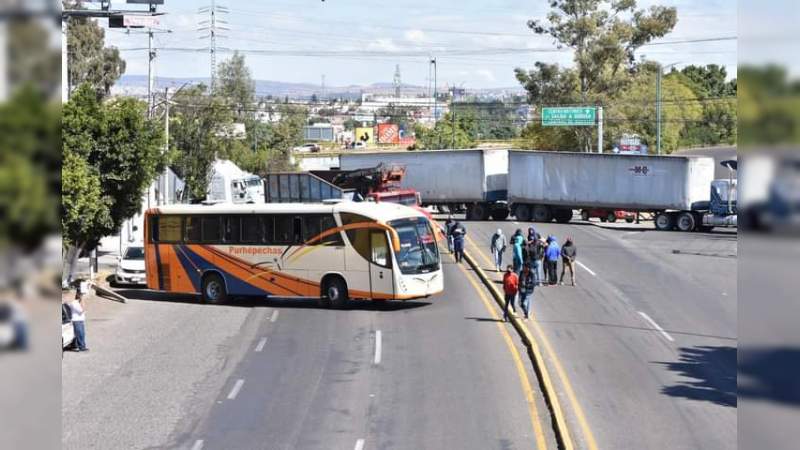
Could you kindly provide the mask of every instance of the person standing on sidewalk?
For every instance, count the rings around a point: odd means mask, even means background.
[[[508,265],[505,273],[503,277],[503,287],[505,296],[504,319],[506,323],[509,319],[509,306],[513,311],[514,316],[516,313],[515,301],[519,286],[519,280],[517,275],[513,270],[513,266]]]
[[[71,312],[75,338],[76,351],[81,352],[89,350],[86,345],[85,318],[85,305],[84,296],[88,293],[89,283],[87,280],[78,280],[76,294],[75,298],[68,304]]]
[[[464,252],[466,231],[465,227],[459,222],[455,222],[452,233],[453,237],[453,245],[455,256],[456,263],[460,263],[464,256]]]
[[[533,297],[536,281],[535,273],[531,268],[529,264],[525,264],[519,282],[519,291],[520,303],[526,319],[529,319],[531,302]]]
[[[565,243],[562,247],[561,251],[562,263],[562,269],[560,279],[560,284],[564,285],[564,279],[565,271],[569,269],[572,285],[575,286],[575,268],[577,253],[577,248],[573,241],[572,237],[567,237]]]
[[[505,236],[502,232],[502,229],[498,228],[495,234],[492,236],[490,245],[492,254],[494,258],[495,267],[497,272],[502,272],[502,263],[503,255],[506,249],[507,245],[507,240]]]
[[[561,249],[555,236],[551,236],[547,239],[550,241],[547,247],[546,254],[546,259],[548,279],[548,285],[557,285],[558,281],[557,264],[558,260],[561,256]]]

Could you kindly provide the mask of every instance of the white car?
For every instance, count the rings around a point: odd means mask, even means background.
[[[130,246],[125,251],[123,255],[119,260],[114,279],[115,284],[120,285],[139,285],[146,284],[146,279],[144,253],[144,248],[140,246]]]
[[[62,303],[62,358],[63,356],[63,349],[65,349],[72,346],[75,338],[74,330],[72,322],[72,315],[71,310],[68,305]]]

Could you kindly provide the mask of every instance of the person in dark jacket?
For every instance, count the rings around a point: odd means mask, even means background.
[[[459,263],[462,261],[464,254],[465,241],[466,231],[465,227],[458,221],[453,225],[453,232],[452,230],[453,240],[453,244],[456,262]]]
[[[558,283],[558,279],[557,266],[558,260],[561,256],[561,248],[554,236],[548,237],[549,243],[546,252],[546,260],[548,276],[548,284],[555,285]]]
[[[448,251],[453,254],[453,240],[452,229],[455,222],[450,218],[448,218],[445,223],[445,232],[447,240],[448,247]]]
[[[539,236],[528,243],[528,249],[529,261],[527,262],[530,266],[535,280],[536,285],[541,286],[544,278],[542,271],[543,265],[543,258],[544,260],[546,246],[540,235],[536,234]]]
[[[560,279],[560,284],[564,285],[564,279],[565,271],[569,269],[572,285],[575,286],[575,268],[577,253],[577,248],[573,241],[572,237],[567,237],[565,242],[561,249],[562,265],[562,269]]]
[[[523,310],[526,320],[529,319],[531,302],[533,297],[536,283],[536,277],[530,265],[526,264],[525,265],[519,280],[519,292],[520,304]]]

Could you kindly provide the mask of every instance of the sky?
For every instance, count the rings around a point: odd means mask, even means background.
[[[531,68],[536,60],[572,65],[572,53],[557,49],[551,38],[534,35],[525,24],[530,19],[544,19],[549,9],[548,0],[396,0],[392,1],[340,0],[216,0],[218,5],[227,7],[229,13],[216,16],[226,22],[217,43],[217,63],[228,58],[233,50],[242,51],[255,79],[320,84],[324,75],[326,86],[364,85],[379,82],[391,82],[398,63],[403,84],[428,86],[429,54],[437,58],[439,86],[462,86],[468,89],[483,88],[519,87],[513,72],[516,67]],[[155,71],[157,77],[208,77],[210,73],[207,33],[195,31],[209,15],[197,12],[213,0],[165,0],[159,27],[172,33],[156,33],[155,46],[159,50]],[[678,23],[672,33],[658,41],[664,42],[694,39],[733,37],[737,35],[737,2],[730,0],[639,0],[638,7],[647,7],[654,4],[678,7]],[[716,64],[725,66],[732,77],[737,63],[737,40],[682,44],[654,45],[639,50],[640,57],[679,67],[690,64]],[[107,32],[107,43],[119,47],[128,64],[127,74],[147,75],[147,38],[139,29],[127,34],[124,30],[114,29]],[[122,0],[112,0],[113,9],[127,8]]]

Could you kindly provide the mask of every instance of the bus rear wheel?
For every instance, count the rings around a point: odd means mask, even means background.
[[[224,303],[227,299],[227,294],[224,282],[221,276],[215,273],[210,273],[203,278],[202,285],[202,298],[204,303],[213,304],[219,304]]]
[[[343,309],[348,305],[349,297],[347,287],[344,281],[340,277],[332,276],[323,281],[321,296],[323,297],[323,301],[336,309]]]

